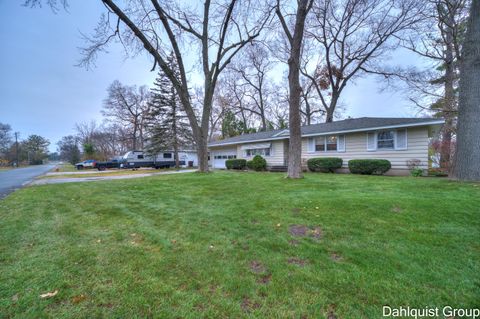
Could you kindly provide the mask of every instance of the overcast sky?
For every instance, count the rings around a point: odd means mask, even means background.
[[[61,11],[54,15],[49,8],[35,9],[25,8],[19,4],[23,1],[0,0],[0,42],[2,46],[0,52],[0,122],[7,123],[24,138],[31,134],[37,134],[48,138],[51,143],[50,150],[55,152],[57,141],[63,136],[74,133],[74,123],[94,120],[101,121],[100,111],[106,94],[106,89],[112,81],[118,80],[125,84],[151,85],[156,74],[150,71],[152,65],[150,59],[145,55],[130,59],[125,59],[123,52],[118,46],[111,46],[108,53],[101,54],[93,70],[87,70],[75,66],[80,56],[78,48],[84,45],[80,32],[91,33],[105,8],[99,1],[71,1],[68,12]],[[349,116],[406,117],[417,116],[418,111],[411,106],[401,94],[392,92],[379,93],[379,84],[374,77],[359,80],[354,84],[348,85],[341,103],[345,106],[344,117]],[[403,64],[409,63],[416,57],[406,52],[396,52],[391,60]]]

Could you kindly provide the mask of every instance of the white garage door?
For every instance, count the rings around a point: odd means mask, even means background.
[[[225,149],[223,150],[213,151],[211,155],[212,156],[213,154],[213,158],[212,167],[218,169],[226,169],[225,162],[228,159],[232,159],[236,158],[237,153],[237,149]]]

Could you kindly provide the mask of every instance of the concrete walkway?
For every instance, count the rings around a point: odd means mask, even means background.
[[[85,170],[74,171],[54,172],[49,172],[44,175],[48,176],[67,175],[75,175],[96,174],[108,174],[114,172],[121,172],[125,170],[119,169],[110,169],[102,171],[98,171],[97,169],[83,169]],[[157,172],[159,171],[153,168],[139,168],[138,171],[143,171],[146,173],[153,172]]]
[[[112,180],[127,179],[147,177],[151,176],[164,175],[178,174],[189,173],[197,171],[196,169],[185,169],[187,170],[171,171],[151,173],[146,173],[127,175],[106,176],[90,177],[85,177],[63,178],[51,178],[41,179],[33,181],[30,185],[37,185],[56,184],[63,183],[86,182],[99,181]]]

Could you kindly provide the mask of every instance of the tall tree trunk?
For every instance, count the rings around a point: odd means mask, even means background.
[[[300,110],[301,94],[302,90],[299,78],[301,53],[306,17],[309,10],[309,0],[298,0],[298,5],[293,35],[290,40],[290,55],[288,60],[289,72],[288,76],[289,86],[289,131],[290,135],[289,142],[289,151],[287,176],[290,178],[302,178],[301,155],[302,151],[301,134],[301,114]]]
[[[451,145],[452,135],[454,131],[455,92],[454,85],[455,78],[454,55],[453,57],[454,49],[453,44],[454,36],[452,27],[453,23],[450,13],[447,13],[448,20],[445,29],[445,39],[446,43],[445,54],[445,71],[444,96],[443,115],[445,119],[445,123],[443,127],[441,148],[440,155],[440,165],[442,168],[449,169],[451,165]]]
[[[177,111],[177,107],[175,99],[175,92],[173,87],[171,88],[173,89],[172,96],[172,110],[173,118],[172,127],[173,141],[174,155],[175,165],[176,169],[179,169],[180,165],[179,160],[179,148],[177,126],[177,116],[176,118]]]
[[[134,150],[138,150],[136,149],[137,143],[136,145],[137,139],[137,124],[138,123],[134,122],[134,127],[132,135],[132,149]]]
[[[479,121],[480,117],[480,18],[480,0],[473,0],[471,5],[469,18],[465,40],[463,47],[460,75],[459,114],[457,127],[457,145],[454,164],[451,176],[460,180],[480,181],[480,125]]]
[[[334,110],[333,108],[327,108],[326,111],[326,116],[325,123],[328,123],[333,122]]]

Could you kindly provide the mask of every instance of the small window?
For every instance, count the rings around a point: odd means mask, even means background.
[[[377,135],[377,148],[380,149],[393,149],[394,147],[394,131],[379,131]]]
[[[247,149],[245,152],[246,156],[250,157],[251,156],[259,155],[264,156],[270,156],[270,148],[264,148],[260,149]]]
[[[317,152],[332,151],[337,151],[338,147],[338,138],[335,134],[330,136],[325,136],[319,137],[315,139],[315,151]]]
[[[137,159],[144,159],[144,155],[137,155]]]
[[[337,136],[327,136],[326,139],[326,150],[329,151],[336,151],[337,149]]]
[[[315,139],[315,151],[325,151],[325,137],[322,136]]]
[[[163,158],[172,158],[172,153],[163,153]]]

